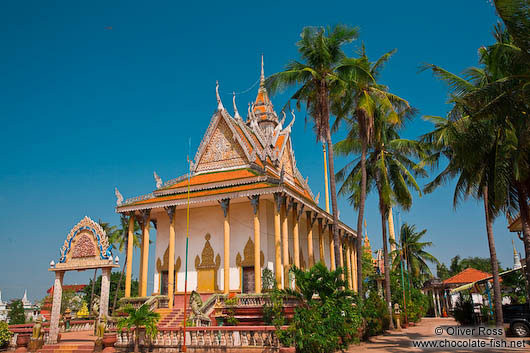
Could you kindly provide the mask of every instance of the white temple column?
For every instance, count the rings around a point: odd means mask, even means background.
[[[55,279],[53,289],[53,295],[52,310],[51,315],[49,336],[48,343],[53,344],[57,343],[57,340],[59,332],[59,328],[60,314],[62,295],[62,286],[64,275],[64,271],[55,271]]]
[[[101,285],[100,306],[99,319],[101,320],[102,317],[108,317],[109,292],[110,290],[110,280],[111,268],[102,268],[102,280]]]

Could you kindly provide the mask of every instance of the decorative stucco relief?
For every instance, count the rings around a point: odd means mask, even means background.
[[[199,161],[196,169],[198,172],[203,171],[236,166],[247,164],[247,160],[244,152],[239,144],[233,139],[233,133],[224,120],[225,119],[220,119],[217,127],[207,145],[204,153]]]
[[[238,252],[236,256],[236,265],[239,267],[253,267],[254,265],[255,258],[254,251],[254,243],[250,237],[249,238],[244,248],[244,257],[242,260],[241,256],[242,255]],[[264,263],[264,254],[261,250],[260,253],[260,266],[263,267]]]

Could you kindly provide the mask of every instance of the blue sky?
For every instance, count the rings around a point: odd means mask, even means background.
[[[425,115],[444,115],[449,107],[445,104],[447,89],[428,72],[418,73],[418,66],[425,62],[437,64],[455,72],[477,63],[477,48],[492,42],[491,31],[497,20],[492,6],[486,0],[462,1],[449,0],[442,3],[429,1],[329,2],[244,2],[102,1],[82,2],[60,1],[1,1],[0,6],[0,121],[0,166],[0,287],[4,299],[21,297],[26,287],[32,300],[41,299],[52,282],[52,275],[47,270],[49,260],[58,258],[59,248],[70,228],[85,216],[116,223],[114,186],[126,197],[151,192],[155,185],[152,175],[154,169],[165,181],[186,172],[187,139],[191,138],[193,156],[215,108],[215,81],[219,80],[225,106],[230,107],[231,91],[243,92],[258,79],[260,55],[264,52],[266,75],[281,70],[288,60],[297,57],[295,43],[303,26],[342,23],[360,27],[360,39],[345,50],[351,55],[363,41],[372,59],[395,47],[399,50],[383,71],[382,80],[395,93],[407,99]],[[430,251],[445,263],[453,256],[489,256],[481,203],[471,200],[462,204],[455,213],[452,204],[452,184],[429,195],[415,198],[412,210],[400,214],[401,220],[429,229],[427,238],[436,244]],[[323,190],[321,146],[316,143],[310,126],[304,127],[304,112],[299,112],[292,136],[298,166],[315,193]],[[494,227],[498,255],[503,266],[512,266],[511,234],[506,230],[506,221],[498,218]],[[374,195],[369,196],[366,218],[373,248],[380,247],[380,220]],[[404,136],[414,138],[429,130],[430,125],[417,116],[404,131]],[[340,200],[341,219],[355,227],[357,217],[345,200]],[[237,97],[239,109],[242,113],[257,93],[255,88]],[[88,272],[66,274],[65,283],[84,283],[92,274]],[[272,98],[277,108],[285,104],[287,93]],[[523,252],[521,241],[515,240],[518,251]],[[347,161],[339,159],[336,164],[341,167]],[[133,273],[137,275],[137,253]],[[150,273],[155,259],[151,253]]]

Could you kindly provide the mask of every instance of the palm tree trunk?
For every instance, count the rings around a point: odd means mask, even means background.
[[[386,227],[387,217],[386,213],[387,208],[384,204],[382,196],[382,189],[381,185],[379,181],[376,182],[378,190],[382,230],[383,250],[384,269],[385,287],[384,289],[385,293],[385,297],[387,304],[390,318],[389,323],[389,329],[394,329],[393,316],[393,312],[391,299],[390,278],[390,273],[389,258],[387,240],[387,231]]]
[[[486,226],[488,242],[490,253],[490,259],[492,267],[493,280],[494,292],[495,314],[496,324],[497,327],[502,327],[503,325],[502,298],[500,286],[498,261],[497,258],[492,226],[492,221],[490,215],[489,208],[488,187],[484,185],[483,190],[483,197],[484,207],[486,222]]]
[[[357,228],[357,242],[356,246],[357,250],[357,279],[358,293],[362,296],[363,291],[362,290],[363,281],[364,279],[362,275],[362,256],[363,252],[362,239],[363,222],[365,205],[366,197],[366,190],[367,178],[366,165],[367,143],[366,139],[362,137],[361,156],[361,181],[360,200],[358,213]]]
[[[96,283],[97,269],[95,269],[94,272],[93,280],[92,284],[91,295],[90,303],[89,307],[90,307],[89,313],[91,314],[92,312],[92,305],[94,296],[94,292]]]
[[[140,332],[139,328],[135,328],[135,338],[134,349],[134,353],[138,353],[139,352]]]
[[[127,253],[126,253],[124,266],[122,266],[122,269],[119,280],[116,290],[113,302],[112,311],[113,315],[116,307],[118,292],[120,289],[122,281],[124,275],[125,269],[127,262]]]
[[[329,123],[326,132],[326,141],[328,149],[328,163],[330,170],[330,186],[332,206],[333,218],[333,227],[332,225],[334,244],[334,250],[336,262],[336,268],[340,268],[340,246],[341,246],[339,237],[338,226],[338,211],[336,189],[336,183],[334,169],[334,155],[330,129],[329,130]],[[328,114],[328,123],[329,121],[329,112]]]
[[[525,251],[525,261],[526,267],[524,272],[526,275],[527,282],[530,286],[530,217],[528,205],[528,193],[525,187],[521,183],[517,183],[517,187],[519,208],[522,228],[523,234],[523,240]],[[530,292],[527,290],[527,303],[530,303]]]

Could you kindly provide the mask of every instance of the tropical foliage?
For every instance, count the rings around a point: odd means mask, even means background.
[[[280,291],[285,295],[300,299],[301,305],[295,309],[294,317],[287,331],[296,346],[297,352],[317,353],[332,352],[345,349],[351,342],[358,342],[361,335],[362,319],[358,304],[358,296],[353,292],[346,289],[346,282],[341,279],[342,270],[329,271],[324,264],[318,263],[306,272],[293,266],[291,270],[296,278],[297,290],[288,289]]]
[[[140,331],[145,331],[146,337],[155,338],[158,332],[157,324],[160,318],[160,314],[150,310],[148,306],[144,304],[137,309],[130,306],[123,309],[123,312],[129,316],[120,318],[118,322],[118,328],[122,329],[125,328],[134,332],[134,352],[139,353]]]
[[[399,235],[399,242],[397,245],[397,249],[390,255],[393,259],[392,267],[394,270],[400,268],[402,259],[406,265],[407,270],[412,276],[421,278],[422,282],[433,276],[427,263],[438,264],[438,260],[431,254],[424,249],[433,245],[432,242],[422,241],[422,237],[426,234],[427,230],[425,228],[417,233],[415,225],[411,225],[404,223],[401,227]]]
[[[267,79],[267,87],[273,94],[288,87],[297,86],[296,92],[291,96],[291,100],[296,101],[296,105],[300,110],[301,102],[305,104],[307,112],[313,121],[315,133],[318,140],[326,143],[328,154],[328,163],[330,171],[330,188],[332,205],[334,246],[335,258],[340,260],[340,244],[338,230],[334,225],[338,223],[338,212],[334,162],[334,153],[332,144],[330,122],[330,104],[340,85],[337,69],[346,57],[342,48],[344,44],[350,43],[357,38],[358,29],[340,25],[328,28],[316,27],[305,27],[301,34],[301,38],[297,43],[298,51],[302,61],[292,60],[286,65],[285,71],[274,74]],[[290,107],[289,103],[283,108]]]
[[[9,305],[8,320],[10,324],[24,324],[26,321],[23,304],[21,300],[17,299],[18,300],[13,300]]]

